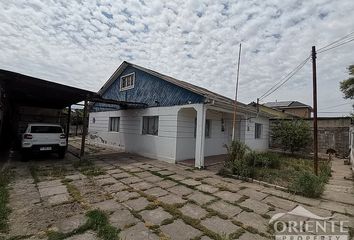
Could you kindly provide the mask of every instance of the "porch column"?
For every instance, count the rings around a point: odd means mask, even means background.
[[[204,154],[205,136],[205,132],[206,112],[206,108],[204,104],[202,104],[196,108],[197,113],[196,130],[196,140],[195,159],[195,167],[198,168],[203,168],[204,166]]]

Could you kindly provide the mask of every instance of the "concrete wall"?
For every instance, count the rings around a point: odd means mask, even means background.
[[[351,118],[318,118],[318,146],[319,152],[324,153],[330,148],[336,150],[337,154],[341,156],[346,156],[349,154],[350,144],[350,136],[349,132],[351,125]],[[307,122],[313,132],[313,119],[304,119],[305,122]],[[278,148],[279,146],[275,141],[271,141],[270,148]],[[313,148],[313,142],[311,142],[308,147],[305,151],[311,152]],[[278,120],[271,120],[271,129]],[[313,135],[311,132],[311,136]]]

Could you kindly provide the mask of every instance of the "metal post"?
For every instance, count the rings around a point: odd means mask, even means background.
[[[232,137],[232,141],[235,141],[236,135],[236,118],[237,100],[238,93],[239,77],[240,62],[241,52],[241,44],[240,42],[239,49],[238,63],[237,74],[236,86],[235,93],[234,109],[233,118],[233,124]]]
[[[67,120],[66,131],[66,138],[67,148],[68,146],[68,140],[70,132],[70,128],[71,112],[71,104],[68,108]]]
[[[314,142],[313,140],[314,147],[313,152],[314,150],[314,171],[317,176],[318,174],[318,136],[317,117],[317,82],[316,63],[316,50],[315,46],[312,46],[312,58],[313,78],[313,132]]]
[[[83,125],[82,138],[81,145],[80,158],[81,160],[84,156],[85,150],[85,142],[87,131],[87,119],[88,105],[88,101],[86,98],[84,105],[83,121]]]

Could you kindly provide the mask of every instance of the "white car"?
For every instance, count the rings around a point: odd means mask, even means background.
[[[28,124],[26,131],[22,135],[21,144],[21,148],[22,152],[25,156],[33,152],[54,152],[58,153],[60,159],[65,157],[67,143],[66,140],[66,136],[64,133],[63,129],[60,125],[56,124],[32,123],[34,124]]]

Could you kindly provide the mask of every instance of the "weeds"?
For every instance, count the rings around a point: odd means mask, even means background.
[[[70,237],[74,235],[83,233],[87,231],[88,230],[94,230],[99,235],[97,236],[104,240],[119,240],[119,233],[120,231],[116,228],[110,225],[109,226],[108,216],[103,211],[97,210],[92,210],[85,214],[88,218],[87,222],[82,226],[68,233],[52,232],[54,231],[47,232],[48,240],[62,240]]]
[[[0,174],[0,232],[5,234],[8,230],[8,226],[7,219],[10,212],[10,210],[7,206],[7,204],[9,200],[8,185],[10,182],[13,176],[13,172],[9,169],[4,169]]]
[[[85,160],[87,161],[77,161],[73,163],[73,166],[83,174],[87,176],[97,176],[106,174],[106,171],[105,171],[101,168],[95,165],[93,161]]]

